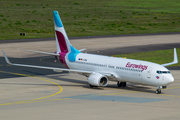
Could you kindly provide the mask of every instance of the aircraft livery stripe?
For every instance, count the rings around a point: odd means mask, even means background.
[[[56,30],[56,34],[58,41],[61,51],[62,52],[67,53],[68,51],[67,45],[63,34],[61,32],[57,31]]]
[[[60,17],[57,11],[53,11],[54,19],[56,26],[61,27],[63,27]]]
[[[60,55],[59,59],[64,66],[69,69],[69,68],[66,62],[66,58],[65,58],[67,53],[61,52]]]

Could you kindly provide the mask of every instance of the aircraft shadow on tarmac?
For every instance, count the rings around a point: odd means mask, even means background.
[[[11,66],[6,63],[4,57],[0,57],[0,79],[7,78],[23,77],[25,76],[22,76],[14,74],[15,73],[23,74],[27,75],[31,75],[36,76],[41,75],[58,74],[62,74],[60,73],[55,72],[52,70],[41,69],[35,68],[23,67],[15,66]],[[41,66],[55,67],[60,68],[58,67],[64,68],[64,66],[59,62],[52,62],[56,59],[54,57],[50,58],[48,57],[50,56],[44,56],[46,57],[41,57],[25,58],[9,58],[12,63],[27,64]],[[40,61],[40,58],[41,60],[42,58],[46,60]],[[47,57],[47,61],[46,59]]]
[[[75,79],[65,78],[61,78],[61,76],[48,76],[48,78],[55,79],[61,81],[72,83],[73,84],[59,84],[63,87],[64,86],[82,87],[88,89],[98,90],[113,89],[122,89],[132,91],[145,92],[150,93],[154,93],[154,90],[151,90],[153,89],[149,86],[142,86],[138,84],[133,83],[129,83],[128,82],[127,87],[120,87],[122,88],[117,87],[116,82],[114,82],[114,84],[107,85],[106,87],[95,87],[91,88],[89,85],[87,80],[86,79],[86,77],[84,77],[86,81],[84,81]],[[77,84],[79,85],[76,85]]]

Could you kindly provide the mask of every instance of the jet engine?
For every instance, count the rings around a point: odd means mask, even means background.
[[[97,73],[95,73],[91,74],[88,78],[88,81],[90,85],[95,86],[103,86],[103,87],[107,85],[108,83],[108,78],[105,76],[101,74]]]

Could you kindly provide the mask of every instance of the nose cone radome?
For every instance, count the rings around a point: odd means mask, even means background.
[[[171,83],[174,82],[174,77],[172,75],[170,79]]]
[[[174,77],[171,75],[170,74],[167,78],[168,84],[172,84],[170,83],[174,82]]]

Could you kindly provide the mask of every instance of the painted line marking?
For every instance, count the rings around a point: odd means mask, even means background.
[[[161,95],[173,97],[178,97],[178,96],[166,94],[159,94]]]
[[[33,76],[24,74],[16,73],[1,71],[0,72],[2,73],[15,74],[13,75],[25,76],[35,78],[49,82],[54,84],[60,87],[60,91],[58,91],[57,93],[47,96],[43,97],[30,100],[20,101],[9,103],[0,104],[0,106],[4,105],[8,105],[21,104],[32,103],[41,102],[54,101],[63,100],[72,99],[72,97],[71,97],[56,99],[42,100],[43,99],[50,97],[51,97],[60,93],[61,92],[62,92],[63,89],[62,88],[60,85],[54,82],[53,82],[49,80],[54,80],[56,79],[52,79],[48,80],[44,78]],[[102,96],[109,95],[124,94],[130,93],[141,92],[139,91],[132,91],[128,92],[114,93],[107,94],[95,95],[90,95],[93,96]],[[180,96],[171,95],[165,94],[159,94],[162,95],[174,97],[176,97],[180,98]],[[166,88],[169,89],[176,89],[180,88],[180,87],[174,87],[170,88]],[[75,97],[78,98],[83,98],[81,97]],[[86,96],[88,95],[84,95],[84,97]],[[89,95],[88,97],[90,97]]]
[[[180,88],[180,87],[174,87],[170,88],[165,88],[168,89],[176,89]]]
[[[0,72],[2,73],[15,74],[13,75],[25,76],[34,78],[49,82],[58,86],[60,89],[59,91],[55,93],[48,96],[38,98],[29,100],[22,101],[18,101],[10,103],[6,103],[0,104],[0,106],[4,105],[8,105],[19,104],[32,103],[32,101],[35,101],[47,98],[54,96],[62,92],[63,88],[58,84],[52,81],[50,81],[50,80],[54,80],[55,79],[51,79],[47,78],[50,79],[48,80],[44,78],[40,77],[33,76],[24,74],[16,73],[1,71]]]
[[[131,93],[140,92],[138,91],[131,91],[127,92],[115,93],[103,94],[100,95],[113,95],[120,94]]]
[[[69,98],[75,99],[79,99],[92,100],[108,101],[124,102],[137,103],[144,103],[157,102],[162,101],[166,101],[169,99],[163,99],[149,98],[133,97],[120,96],[104,95],[81,95],[77,96],[73,96]]]
[[[54,99],[44,100],[32,101],[25,101],[17,103],[18,104],[24,104],[31,103],[44,102],[53,101],[66,100],[71,98],[60,98],[58,99]]]

